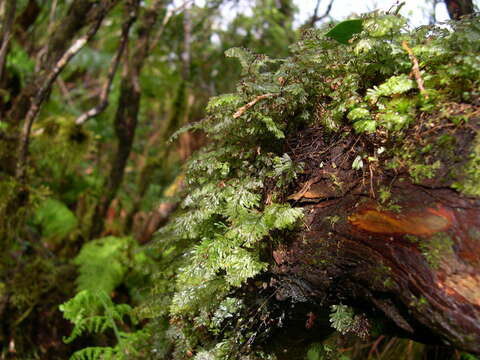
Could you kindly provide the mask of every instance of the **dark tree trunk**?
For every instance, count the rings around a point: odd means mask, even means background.
[[[384,333],[405,337],[426,343],[450,346],[480,355],[480,201],[450,189],[447,173],[453,168],[459,169],[466,164],[475,130],[456,131],[456,160],[450,163],[445,159],[435,178],[414,183],[404,170],[384,170],[381,157],[376,164],[360,170],[352,170],[352,149],[368,148],[368,138],[355,137],[332,140],[319,129],[311,129],[301,133],[290,145],[292,159],[306,163],[306,175],[289,198],[295,206],[302,206],[306,212],[303,230],[288,243],[280,245],[272,251],[276,299],[286,304],[298,302],[310,304],[301,317],[306,325],[309,311],[321,315],[332,304],[352,305],[357,313],[369,319],[370,323],[381,322]]]
[[[159,10],[158,5],[146,11],[143,16],[141,24],[138,29],[138,38],[135,46],[126,62],[124,71],[120,87],[120,96],[115,118],[115,131],[118,141],[110,173],[104,187],[102,196],[95,210],[90,233],[92,239],[98,236],[102,233],[104,226],[104,220],[111,203],[118,191],[123,180],[126,164],[132,148],[137,124],[141,97],[140,76],[144,63],[150,53],[150,40],[152,31],[159,15]],[[132,0],[131,4],[136,12],[139,4],[138,0]]]
[[[463,16],[473,14],[474,10],[473,1],[471,0],[445,0],[445,2],[450,18],[453,19],[457,20],[461,18]]]

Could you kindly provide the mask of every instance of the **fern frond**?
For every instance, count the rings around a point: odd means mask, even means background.
[[[104,292],[93,293],[87,290],[83,290],[74,297],[59,307],[65,318],[73,323],[74,327],[70,336],[64,338],[64,343],[70,343],[85,332],[96,333],[100,333],[104,332],[108,329],[113,329],[119,338],[116,322],[122,323],[125,316],[128,316],[133,323],[137,321],[130,306],[126,304],[114,304],[108,295]]]
[[[109,347],[88,347],[75,352],[70,358],[70,360],[110,360],[114,359],[115,352],[113,348]]]
[[[122,281],[127,270],[127,267],[124,262],[128,248],[132,240],[128,237],[120,238],[111,236],[91,241],[85,244],[78,255],[74,260],[74,263],[79,266],[79,275],[76,281],[78,291],[87,290],[94,292],[106,292],[107,294],[114,290]]]

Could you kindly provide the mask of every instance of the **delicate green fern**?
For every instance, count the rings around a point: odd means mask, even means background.
[[[65,318],[74,324],[74,328],[71,335],[63,340],[67,343],[70,343],[85,332],[96,333],[100,333],[112,328],[118,337],[118,330],[115,321],[123,322],[124,317],[128,316],[132,322],[136,322],[136,318],[132,314],[131,307],[126,304],[114,304],[108,295],[102,291],[94,293],[87,290],[82,290],[73,298],[61,305],[60,309],[63,313]]]
[[[470,40],[479,38],[478,25],[466,22],[451,25],[462,30],[458,32],[432,27],[409,30],[406,19],[399,16],[375,13],[355,22],[363,25],[346,35],[344,44],[325,37],[325,31],[314,29],[306,31],[301,41],[291,47],[294,56],[276,61],[237,47],[226,54],[238,58],[244,75],[237,92],[211,99],[205,119],[189,127],[203,132],[209,140],[207,146],[186,165],[186,196],[176,216],[158,235],[157,246],[159,257],[158,286],[154,294],[173,294],[162,298],[150,316],[166,316],[165,308],[169,305],[172,339],[180,354],[194,348],[198,358],[215,358],[231,345],[235,336],[223,329],[219,335],[218,326],[228,299],[233,299],[241,286],[269,267],[263,256],[266,243],[282,241],[302,216],[302,210],[282,202],[286,194],[282,193],[302,171],[302,164],[296,164],[284,150],[289,147],[285,139],[306,126],[323,127],[324,136],[349,136],[353,129],[363,139],[381,139],[380,143],[353,155],[355,169],[360,170],[366,161],[392,162],[416,181],[432,178],[442,165],[420,151],[416,152],[417,144],[408,147],[408,136],[416,118],[442,112],[441,101],[476,97],[480,72],[480,61],[473,55],[480,51],[480,42]],[[332,308],[331,324],[341,332],[354,331],[355,321],[359,319],[350,308],[339,305]],[[409,55],[401,45],[405,40],[420,63],[425,91],[419,92],[417,81],[411,76],[412,64]],[[455,187],[471,192],[476,179],[477,165],[465,170],[466,180]],[[208,330],[220,336],[214,339],[209,337]],[[236,310],[233,306],[225,313],[232,314]]]
[[[75,216],[66,205],[59,201],[52,198],[48,198],[40,204],[35,213],[34,222],[40,227],[42,235],[45,239],[60,239],[69,235],[77,226],[77,220]]]
[[[332,311],[330,315],[330,322],[333,328],[334,328],[341,333],[345,334],[350,331],[354,324],[354,314],[353,309],[348,306],[341,304],[336,305],[332,305],[331,308]]]
[[[94,293],[100,291],[107,293],[107,294],[114,290],[122,281],[127,270],[125,259],[127,256],[127,252],[131,239],[126,237],[120,238],[111,236],[91,241],[85,244],[76,258],[75,257],[74,263],[79,266],[79,275],[76,280],[78,291],[84,290],[88,290]]]
[[[70,358],[70,360],[110,360],[114,359],[115,353],[113,349],[109,347],[88,347],[81,350],[75,352]]]
[[[71,358],[72,360],[111,359],[121,360],[122,359],[130,359],[133,354],[137,353],[135,346],[146,337],[147,333],[144,331],[137,331],[128,333],[120,330],[117,324],[124,324],[126,319],[132,325],[136,325],[138,320],[132,308],[127,304],[115,304],[106,293],[101,291],[94,293],[87,290],[79,291],[76,296],[60,306],[65,318],[73,323],[74,327],[70,336],[64,339],[64,343],[70,343],[86,332],[91,333],[102,333],[108,330],[112,330],[117,340],[117,344],[113,347],[91,347],[85,348],[74,353]]]

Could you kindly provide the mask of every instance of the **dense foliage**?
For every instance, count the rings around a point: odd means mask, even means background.
[[[291,188],[306,166],[291,160],[286,140],[308,126],[323,126],[327,137],[354,133],[372,146],[355,154],[352,168],[359,171],[372,168],[406,169],[416,183],[431,178],[457,160],[450,156],[455,137],[446,130],[434,138],[419,139],[412,136],[420,125],[449,130],[468,125],[479,99],[480,27],[476,18],[443,26],[427,26],[412,30],[403,16],[375,13],[341,24],[339,29],[305,29],[298,43],[292,27],[294,8],[291,1],[258,0],[250,16],[240,15],[223,27],[214,26],[222,1],[207,1],[205,7],[174,8],[169,1],[122,2],[74,0],[38,6],[35,1],[19,1],[18,8],[30,23],[17,16],[4,66],[7,71],[0,75],[0,237],[0,315],[2,319],[0,358],[145,359],[274,359],[277,349],[269,347],[271,304],[275,296],[268,273],[272,261],[271,248],[291,238],[303,225],[303,208],[292,205]],[[67,44],[87,33],[98,7],[104,6],[105,18],[94,38],[71,60],[45,94],[29,135],[24,164],[15,150],[24,131],[16,116],[21,104],[27,112],[31,93],[55,65],[44,53],[62,48],[61,34],[73,33]],[[477,136],[461,169],[444,173],[445,184],[469,196],[478,196],[479,140]],[[352,309],[340,303],[333,306],[324,327],[332,326],[340,334],[351,334],[356,322]],[[113,73],[108,105],[88,122],[77,120],[97,104],[117,55],[124,69]],[[348,358],[331,344],[318,341],[305,351],[308,359]],[[434,267],[444,242],[438,246],[423,244],[425,255]],[[168,211],[169,222],[155,234],[165,205],[177,204]],[[385,206],[395,210],[387,188],[378,191]],[[118,52],[126,29],[126,38],[128,52]],[[76,13],[77,28],[68,27]],[[83,7],[90,9],[81,25]],[[419,72],[412,71],[414,60],[419,62]],[[125,113],[131,116],[130,123],[121,121]],[[406,343],[399,340],[397,348],[406,349]],[[192,149],[207,144],[191,157]],[[147,43],[145,57],[140,45]]]
[[[153,233],[168,216],[162,207],[177,202],[176,192],[182,182],[181,165],[202,142],[202,137],[183,135],[174,143],[166,143],[173,132],[188,122],[202,118],[209,97],[232,89],[240,73],[239,64],[222,56],[225,50],[235,45],[258,48],[263,51],[285,55],[296,34],[292,27],[294,7],[286,0],[284,9],[274,9],[270,0],[258,1],[251,15],[241,15],[219,27],[222,1],[208,1],[202,6],[194,6],[189,2],[179,7],[171,1],[106,0],[38,1],[4,1],[0,5],[0,187],[0,307],[0,358],[67,358],[78,349],[93,347],[74,356],[93,357],[103,353],[132,356],[133,344],[126,350],[125,334],[140,334],[145,313],[138,316],[128,310],[144,301],[152,284],[150,278],[153,269],[159,269],[156,256],[151,257],[140,245],[150,242]],[[70,322],[76,325],[70,338]],[[72,341],[65,345],[62,336]],[[74,56],[65,61],[70,51]]]
[[[327,38],[322,30],[311,30],[305,33],[302,40],[292,47],[293,55],[284,59],[274,59],[235,47],[225,54],[237,57],[242,65],[243,77],[235,92],[210,99],[207,119],[188,127],[204,131],[210,141],[206,147],[190,161],[187,170],[187,195],[177,216],[158,236],[159,247],[164,261],[177,261],[176,285],[167,284],[169,291],[174,291],[166,316],[170,317],[171,329],[169,335],[176,342],[174,359],[193,352],[197,359],[255,357],[249,349],[258,329],[245,325],[247,314],[258,313],[265,304],[257,304],[258,309],[246,309],[245,298],[236,288],[245,289],[251,279],[259,279],[254,288],[265,286],[257,275],[268,268],[266,248],[285,239],[302,217],[301,208],[293,208],[286,203],[288,186],[302,170],[302,164],[292,163],[284,146],[286,136],[307,125],[322,125],[330,134],[355,132],[360,137],[366,137],[371,145],[369,152],[357,153],[351,168],[360,170],[371,166],[406,170],[415,183],[433,178],[443,166],[463,160],[447,158],[453,135],[443,132],[435,133],[436,138],[420,139],[413,135],[425,119],[430,122],[426,128],[459,128],[475,115],[480,76],[480,27],[475,19],[444,27],[426,26],[410,31],[405,18],[392,14],[371,14],[362,20],[362,32],[352,31],[346,44]],[[467,163],[462,173],[450,173],[442,180],[445,184],[471,195],[476,175],[475,166]],[[353,320],[347,308],[339,304],[332,313],[331,324],[341,332],[348,332]],[[425,244],[425,256],[434,258],[438,249]],[[383,189],[383,201],[394,210],[394,204],[388,204],[388,189]],[[471,163],[477,160],[476,147],[472,147]],[[420,72],[412,70],[419,61]]]

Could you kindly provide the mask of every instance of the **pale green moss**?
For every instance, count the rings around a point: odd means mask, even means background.
[[[430,266],[435,269],[439,268],[440,263],[445,256],[454,253],[452,248],[453,242],[449,235],[445,233],[438,233],[427,239],[423,240],[419,243],[419,247],[426,259]]]
[[[467,195],[472,196],[480,196],[480,136],[477,134],[472,150],[469,161],[468,161],[463,170],[464,179],[454,183],[452,186],[455,189]]]

